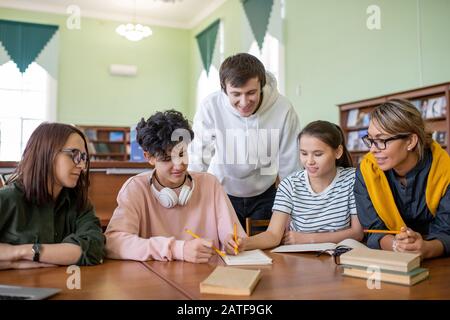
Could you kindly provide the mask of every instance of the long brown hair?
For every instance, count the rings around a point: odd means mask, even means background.
[[[319,120],[310,123],[301,131],[298,137],[299,142],[303,135],[308,135],[316,138],[320,140],[332,148],[336,150],[341,146],[343,147],[343,152],[342,156],[338,159],[336,159],[336,166],[345,167],[353,167],[353,162],[350,154],[346,147],[344,135],[341,128],[337,125],[327,121]]]
[[[426,130],[425,123],[420,112],[418,111],[416,107],[406,100],[400,99],[392,99],[375,108],[370,115],[370,120],[376,122],[382,130],[389,134],[395,135],[400,134],[416,134],[418,138],[417,144],[413,150],[418,154],[420,160],[424,159],[425,149],[429,149],[432,141],[432,134]]]
[[[77,128],[71,125],[56,123],[42,123],[33,132],[28,141],[20,162],[14,173],[7,182],[17,182],[24,192],[26,200],[39,206],[53,201],[53,194],[48,190],[48,186],[55,184],[54,167],[54,162],[57,155],[63,147],[71,134],[76,133],[83,139],[85,148],[87,155],[86,170],[82,171],[78,180],[77,184],[73,190],[76,195],[77,210],[83,210],[90,206],[88,199],[89,173],[89,156],[86,139],[81,131]]]

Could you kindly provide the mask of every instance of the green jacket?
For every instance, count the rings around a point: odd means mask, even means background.
[[[40,206],[26,201],[24,191],[15,182],[0,189],[0,243],[6,243],[14,245],[33,243],[37,241],[42,244],[69,243],[81,246],[82,253],[77,263],[79,265],[93,265],[102,263],[104,255],[105,238],[102,232],[99,220],[95,215],[92,205],[82,212],[78,212],[76,206],[76,197],[71,189],[63,188],[56,202]]]

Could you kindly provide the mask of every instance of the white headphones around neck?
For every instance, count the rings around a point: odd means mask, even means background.
[[[185,184],[181,188],[179,196],[177,196],[176,192],[170,188],[166,187],[159,191],[156,188],[153,183],[153,178],[155,174],[156,170],[154,170],[150,179],[151,189],[153,194],[161,205],[166,208],[172,208],[178,205],[182,206],[186,205],[191,197],[195,187],[195,183],[191,176],[187,172],[186,180],[189,178],[191,181],[192,187],[188,186],[185,180]]]

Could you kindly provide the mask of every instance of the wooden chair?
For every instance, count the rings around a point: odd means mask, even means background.
[[[254,227],[264,227],[267,229],[268,225],[269,227],[270,219],[264,219],[258,220],[256,219],[246,218],[246,232],[248,236],[251,236],[262,232],[265,230],[253,230]]]

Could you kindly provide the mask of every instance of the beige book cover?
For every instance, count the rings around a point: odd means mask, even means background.
[[[361,267],[344,266],[343,275],[348,276],[366,279],[371,279],[375,280],[378,275],[380,281],[411,286],[429,277],[429,270],[425,268],[417,268],[410,272],[405,273],[401,272],[380,270],[377,275],[373,270]]]
[[[217,266],[215,270],[203,281],[200,284],[200,293],[231,295],[244,295],[248,296],[251,295],[255,287],[261,278],[261,270],[252,270],[229,267]]]
[[[357,248],[340,255],[340,263],[346,265],[350,265],[366,267],[377,267],[381,269],[395,271],[408,272],[420,266],[420,254],[407,253],[373,249],[365,249]]]

